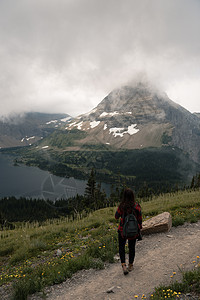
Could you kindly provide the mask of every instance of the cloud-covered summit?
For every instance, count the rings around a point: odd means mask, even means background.
[[[45,0],[41,1],[37,0],[26,1],[0,0],[0,64],[1,68],[0,83],[0,111],[2,116],[14,112],[31,111],[64,112],[74,116],[92,109],[107,94],[115,88],[135,80],[140,74],[144,74],[153,81],[175,101],[191,111],[199,111],[199,102],[200,88],[199,84],[200,46],[199,32],[200,22],[199,16],[200,10],[200,2],[196,0],[141,1],[131,0],[120,1],[116,0]]]

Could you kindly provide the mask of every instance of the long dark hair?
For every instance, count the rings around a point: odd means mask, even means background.
[[[135,197],[134,193],[130,188],[126,188],[123,193],[123,196],[119,206],[122,211],[126,212],[133,209],[133,207],[135,204]]]

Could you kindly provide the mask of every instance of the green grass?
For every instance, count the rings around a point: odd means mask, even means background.
[[[152,294],[151,299],[157,300],[168,299],[178,299],[180,298],[182,294],[192,293],[200,296],[200,267],[199,256],[197,256],[197,259],[198,263],[196,268],[190,271],[182,272],[182,280],[181,282],[175,281],[172,280],[171,284],[167,286],[161,286],[157,288],[155,288],[155,292]]]
[[[142,207],[143,215],[148,216],[148,217],[157,215],[162,212],[167,211],[171,213],[173,226],[183,225],[185,221],[186,222],[192,222],[190,223],[197,222],[200,218],[200,191],[189,190],[191,191],[182,191],[177,193],[167,194],[162,195],[154,198],[150,201],[142,203]]]
[[[13,287],[13,295],[14,299],[26,299],[27,295],[41,290],[46,286],[62,282],[67,278],[71,277],[77,270],[92,268],[103,268],[105,262],[114,263],[114,256],[118,252],[117,237],[117,228],[118,224],[114,217],[116,208],[109,208],[101,209],[86,216],[78,215],[77,220],[66,218],[48,221],[40,225],[37,222],[32,224],[28,223],[19,224],[15,230],[0,231],[0,286],[11,282]],[[168,194],[154,198],[148,202],[141,202],[144,219],[151,217],[165,211],[169,211],[172,215],[174,227],[185,222],[195,222],[200,219],[200,191],[187,191],[172,194]],[[59,256],[56,255],[58,248],[61,252]]]

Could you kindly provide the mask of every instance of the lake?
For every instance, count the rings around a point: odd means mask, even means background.
[[[15,196],[16,198],[23,197],[32,198],[49,199],[53,201],[60,199],[67,199],[70,197],[76,196],[78,194],[83,196],[85,189],[86,185],[86,181],[73,178],[64,178],[53,175],[36,167],[31,167],[23,165],[15,166],[13,165],[13,161],[14,157],[4,154],[0,153],[0,198],[11,196]],[[108,184],[102,183],[102,187],[108,195],[110,191],[110,187]]]

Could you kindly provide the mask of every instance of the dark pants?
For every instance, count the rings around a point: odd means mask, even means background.
[[[119,252],[121,263],[125,263],[125,249],[126,239],[122,238],[121,234],[122,233],[118,232],[119,249]],[[129,254],[129,264],[132,264],[134,261],[135,255],[135,251],[136,239],[131,239],[133,240],[128,240]]]

